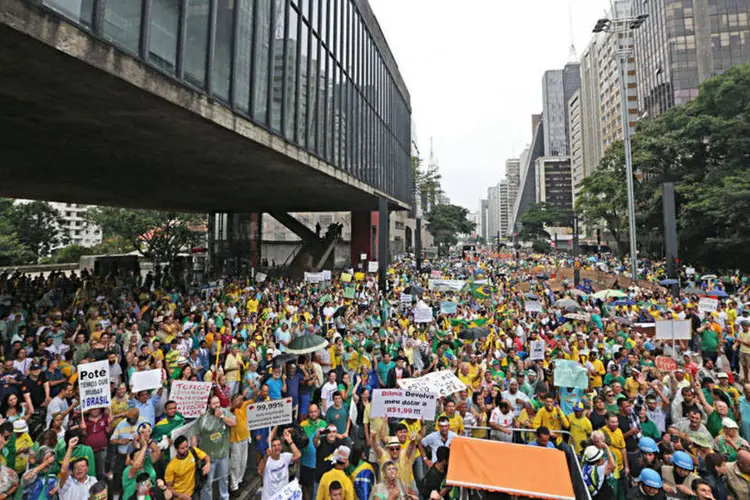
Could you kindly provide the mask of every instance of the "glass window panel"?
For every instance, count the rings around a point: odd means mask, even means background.
[[[287,74],[283,77],[285,80],[285,98],[286,102],[284,108],[285,117],[284,126],[284,134],[289,140],[294,140],[295,129],[296,125],[295,119],[297,102],[297,71],[299,67],[297,55],[299,49],[298,26],[298,21],[299,17],[295,9],[289,8],[289,21],[287,41],[287,51],[286,60],[284,66]]]
[[[326,68],[326,64],[329,59],[324,51],[321,50],[318,65],[319,65],[318,86],[318,113],[316,119],[317,141],[317,149],[320,156],[327,159],[327,138],[328,136],[326,128],[327,120],[326,122],[327,112],[327,92],[328,86]]]
[[[284,85],[284,48],[285,26],[285,0],[274,0],[273,37],[272,55],[273,59],[272,64],[272,88],[271,119],[270,124],[273,130],[281,131],[281,123],[282,105]]]
[[[235,104],[238,109],[245,112],[249,112],[250,87],[251,55],[254,27],[252,15],[253,0],[237,0],[238,16],[238,38],[236,42],[234,66],[235,66],[234,77],[234,88],[233,86]]]
[[[153,0],[151,11],[151,25],[149,55],[149,59],[151,63],[171,73],[176,72],[176,55],[178,39],[180,8],[180,0]]]
[[[200,87],[205,86],[205,79],[208,43],[208,28],[210,4],[210,0],[187,0],[187,9],[186,37],[184,55],[185,77],[189,82]]]
[[[263,124],[268,124],[268,109],[267,109],[269,90],[269,68],[270,56],[271,18],[271,10],[273,0],[256,0],[256,14],[255,24],[257,32],[255,40],[256,40],[254,64],[253,101],[253,116],[255,120]]]
[[[92,27],[94,0],[43,0],[42,4],[63,15],[71,20],[87,27]]]
[[[334,139],[336,127],[334,119],[335,98],[336,94],[334,90],[335,88],[335,78],[336,66],[334,58],[329,56],[328,60],[327,77],[327,94],[326,127],[325,134],[328,138],[327,145],[327,159],[331,164],[335,164],[335,155],[334,146],[338,142]]]
[[[212,90],[215,95],[221,99],[227,101],[229,100],[229,96],[232,61],[232,46],[234,35],[233,17],[235,8],[235,0],[216,0],[216,6],[217,10],[214,55],[214,61],[212,67]]]
[[[305,147],[308,141],[308,108],[313,109],[311,100],[314,102],[315,88],[314,76],[309,75],[309,68],[312,62],[313,68],[317,65],[317,61],[311,61],[309,50],[310,37],[309,36],[309,29],[306,23],[302,22],[300,24],[300,40],[299,38],[300,52],[298,78],[298,139],[299,144]]]
[[[126,2],[111,2],[105,3],[103,30],[103,36],[111,41],[132,52],[138,52],[139,48],[141,24],[142,4],[142,0],[133,0]]]
[[[313,32],[320,34],[320,29],[318,24],[320,17],[320,13],[321,3],[325,3],[325,0],[310,0],[309,4],[310,6],[310,11],[308,17],[309,22],[311,28]]]

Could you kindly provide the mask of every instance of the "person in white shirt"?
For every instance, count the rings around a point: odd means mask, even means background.
[[[333,406],[333,395],[338,392],[338,385],[336,381],[336,372],[332,370],[328,372],[328,378],[326,382],[321,389],[321,401],[322,405],[321,410],[321,414],[325,417],[325,410]]]
[[[299,460],[301,456],[301,452],[297,448],[294,443],[291,434],[291,429],[284,430],[284,439],[290,446],[292,453],[286,452],[282,452],[282,445],[281,438],[277,437],[272,438],[270,449],[266,449],[266,455],[262,460],[258,466],[258,473],[262,478],[262,493],[261,500],[269,500],[285,486],[289,483],[289,465]]]
[[[503,400],[507,401],[511,405],[515,417],[518,418],[523,410],[530,401],[527,395],[521,391],[519,389],[518,381],[515,379],[510,380],[508,390],[501,394]]]
[[[89,498],[89,489],[98,481],[96,477],[88,475],[88,463],[87,459],[80,457],[75,459],[72,468],[72,477],[70,471],[70,466],[72,450],[78,443],[79,439],[74,436],[70,441],[61,465],[59,485],[59,496],[60,500],[77,500]]]
[[[491,439],[504,442],[512,442],[513,438],[513,433],[510,429],[516,426],[514,424],[515,419],[509,402],[502,399],[492,412],[488,424],[491,429]]]

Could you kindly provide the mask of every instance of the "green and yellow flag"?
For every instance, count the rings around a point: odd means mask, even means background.
[[[494,292],[494,288],[492,286],[485,284],[473,284],[473,282],[470,286],[470,291],[474,298],[481,299],[490,298]]]

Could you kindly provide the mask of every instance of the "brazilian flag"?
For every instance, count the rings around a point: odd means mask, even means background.
[[[463,329],[480,327],[486,324],[488,318],[479,318],[471,320],[462,319],[458,318],[451,318],[450,322],[452,326],[456,327],[457,326],[462,327]]]
[[[489,285],[485,284],[471,284],[470,289],[471,293],[473,297],[479,299],[483,299],[490,298],[494,292],[494,288]]]

